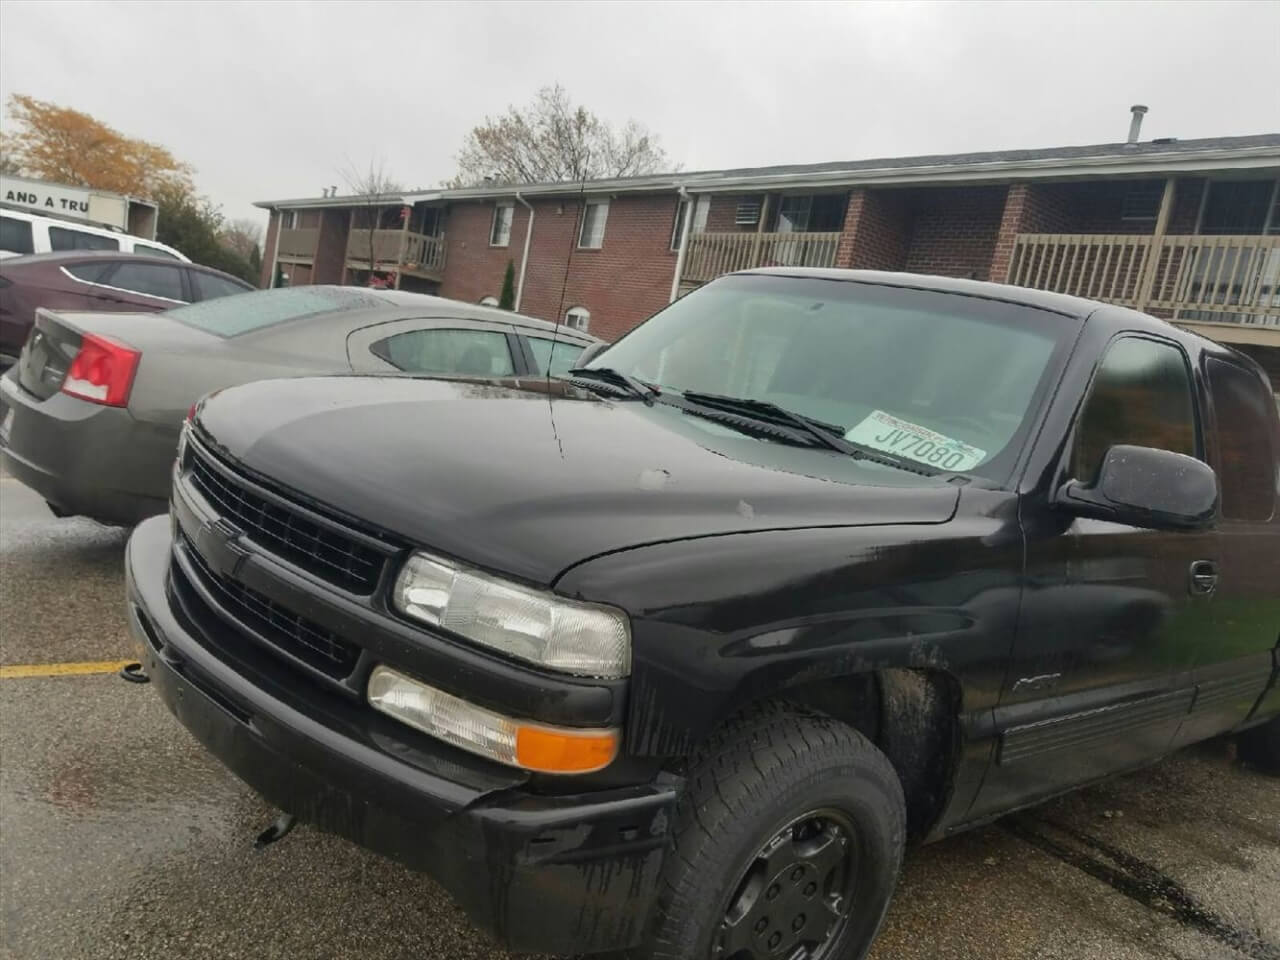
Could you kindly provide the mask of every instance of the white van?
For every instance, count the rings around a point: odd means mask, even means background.
[[[189,263],[189,259],[178,251],[162,243],[88,224],[82,221],[31,214],[6,205],[0,208],[0,257],[73,250],[113,250],[169,258]]]

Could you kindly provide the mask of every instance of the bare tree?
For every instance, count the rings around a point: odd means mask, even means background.
[[[376,265],[376,233],[379,228],[401,227],[403,185],[386,173],[384,161],[374,156],[363,170],[350,161],[337,172],[350,192],[362,202],[356,207],[352,229],[363,231],[362,238],[367,237],[370,282],[374,280]]]
[[[256,221],[249,219],[237,219],[226,224],[221,231],[220,238],[223,245],[244,259],[248,260],[253,250],[258,248],[262,237],[262,228]]]
[[[510,106],[504,115],[488,118],[467,135],[457,156],[458,173],[445,185],[451,187],[470,186],[484,183],[513,184],[544,182],[571,182],[594,178],[632,176],[673,169],[657,137],[633,119],[617,129],[582,107],[573,105],[565,89],[558,85],[542,88],[531,103],[523,107]]]

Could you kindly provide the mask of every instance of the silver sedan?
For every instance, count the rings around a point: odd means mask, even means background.
[[[344,287],[309,286],[249,293],[151,314],[57,312],[41,309],[18,362],[0,380],[0,456],[7,470],[46,499],[56,515],[85,515],[107,523],[130,525],[167,509],[171,470],[182,422],[193,404],[209,392],[256,380],[317,374],[462,376],[472,378],[533,377],[565,373],[594,338],[565,327],[495,309],[414,293]]]

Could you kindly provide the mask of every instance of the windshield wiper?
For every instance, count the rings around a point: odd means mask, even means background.
[[[655,387],[629,375],[609,367],[598,367],[594,368],[574,368],[569,371],[570,378],[580,380],[596,380],[622,390],[649,405],[653,404],[654,398],[660,391]]]
[[[842,429],[835,425],[794,412],[769,401],[747,398],[738,398],[706,393],[685,391],[682,395],[683,399],[694,404],[759,420],[763,419],[791,427],[829,449],[857,459],[864,459],[911,472],[932,476],[940,472],[928,465],[882,452],[849,441],[842,436]]]

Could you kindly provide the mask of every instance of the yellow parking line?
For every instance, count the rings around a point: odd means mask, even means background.
[[[105,674],[118,672],[122,667],[136,661],[128,660],[110,661],[68,662],[59,663],[10,665],[0,666],[0,679]]]

